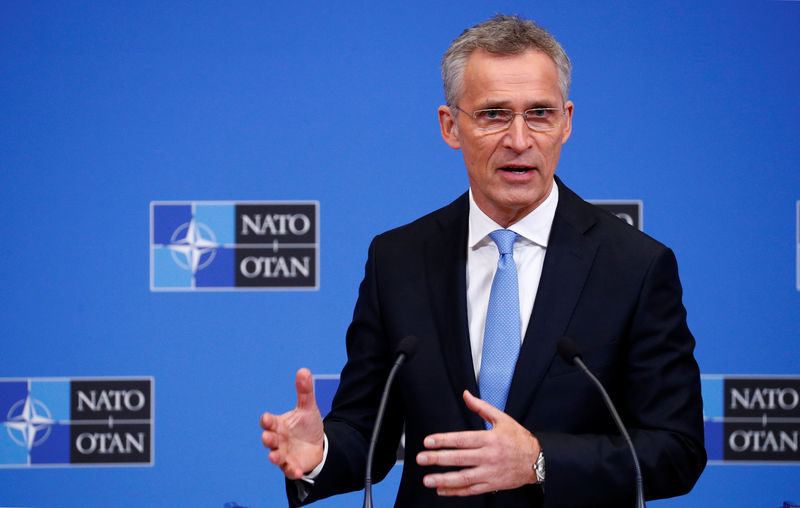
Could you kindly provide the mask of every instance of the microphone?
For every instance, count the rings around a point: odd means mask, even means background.
[[[629,448],[633,458],[636,476],[636,483],[637,497],[636,508],[645,508],[642,476],[637,454],[632,441],[611,399],[601,383],[589,370],[581,359],[581,351],[577,344],[569,337],[563,336],[557,341],[557,350],[560,357],[566,362],[571,365],[577,365],[586,376],[590,379],[600,392],[606,405]]]
[[[372,434],[368,451],[365,476],[365,487],[363,508],[373,508],[371,488],[372,484],[372,480],[371,476],[373,459],[378,436],[381,426],[390,389],[395,376],[401,365],[415,354],[417,344],[419,340],[416,336],[411,335],[405,337],[401,340],[395,353],[395,362],[388,376],[380,402],[375,423]]]

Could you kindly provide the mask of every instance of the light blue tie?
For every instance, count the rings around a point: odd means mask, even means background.
[[[497,245],[500,253],[496,272],[492,284],[485,326],[479,381],[479,385],[481,398],[500,410],[504,410],[510,385],[520,349],[520,329],[519,296],[517,270],[513,257],[513,247],[518,234],[510,230],[502,229],[493,232],[489,235]],[[487,430],[492,428],[490,422],[485,422]]]

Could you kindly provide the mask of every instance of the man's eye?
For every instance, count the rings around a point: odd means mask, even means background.
[[[534,108],[536,109],[531,109],[526,112],[528,118],[537,119],[543,119],[548,117],[551,112],[550,110],[543,108]]]
[[[481,110],[478,114],[478,118],[483,122],[488,122],[493,124],[508,123],[512,117],[513,113],[508,110],[507,109],[496,109],[491,109]]]

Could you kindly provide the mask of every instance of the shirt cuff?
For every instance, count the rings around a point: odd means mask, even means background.
[[[293,482],[296,488],[298,500],[302,503],[308,497],[315,482],[315,478],[319,475],[326,461],[328,449],[328,442],[327,437],[324,433],[323,456],[322,461],[310,472],[302,476],[300,479]]]
[[[314,484],[314,480],[318,477],[326,461],[328,450],[328,441],[327,436],[323,434],[324,441],[323,448],[323,457],[321,461],[313,470],[306,474],[301,477],[301,481],[302,480],[311,484],[312,485]]]

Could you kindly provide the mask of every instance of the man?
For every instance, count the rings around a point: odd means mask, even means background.
[[[323,423],[313,397],[310,371],[301,368],[296,378],[299,405],[290,413],[262,415],[262,441],[271,451],[268,458],[286,473],[288,497],[292,506],[362,487],[368,444],[381,391],[400,339],[413,334],[420,338],[415,356],[398,374],[377,446],[374,478],[381,479],[391,468],[400,435],[405,427],[406,459],[396,503],[400,507],[632,506],[635,493],[633,460],[593,385],[556,355],[556,340],[567,334],[581,347],[585,362],[606,385],[631,433],[642,467],[647,499],[681,495],[691,489],[705,465],[699,373],[693,354],[694,340],[687,328],[675,258],[669,249],[614,217],[584,202],[554,176],[561,148],[572,130],[573,103],[567,100],[571,65],[561,46],[539,26],[516,17],[497,16],[466,31],[452,43],[442,62],[447,105],[439,108],[440,131],[448,146],[462,150],[471,190],[443,209],[373,239],[347,340],[348,357],[331,411]]]

